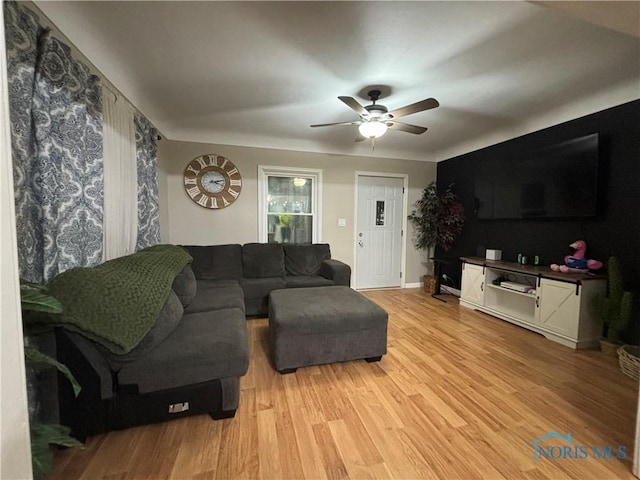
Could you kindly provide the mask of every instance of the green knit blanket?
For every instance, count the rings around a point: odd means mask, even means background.
[[[116,354],[124,354],[133,349],[152,328],[165,302],[177,274],[192,261],[192,257],[182,248],[174,245],[155,245],[130,255],[107,261],[95,267],[77,267],[64,272],[53,279],[48,286],[50,293],[60,301],[63,307],[62,314],[44,317],[44,321],[79,333],[101,344]]]

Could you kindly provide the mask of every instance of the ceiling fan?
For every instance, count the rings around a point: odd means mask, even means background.
[[[349,122],[342,122],[311,125],[311,127],[319,127],[343,125],[359,125],[359,134],[355,141],[363,141],[369,138],[375,139],[380,137],[386,133],[387,129],[397,130],[418,135],[424,133],[428,128],[399,122],[395,119],[405,116],[438,107],[439,105],[438,101],[433,98],[429,98],[400,108],[389,111],[386,106],[376,103],[381,95],[381,90],[371,90],[367,93],[373,103],[371,105],[363,106],[354,98],[347,96],[339,96],[338,98],[353,110],[360,115],[360,120]]]

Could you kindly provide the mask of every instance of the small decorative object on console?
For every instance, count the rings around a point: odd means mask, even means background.
[[[486,252],[486,259],[489,260],[501,260],[502,258],[502,250],[496,249],[487,249]]]
[[[568,255],[564,257],[565,265],[551,264],[550,268],[555,271],[559,271],[565,273],[585,273],[590,270],[597,270],[603,267],[602,262],[596,260],[584,258],[587,246],[583,240],[579,240],[569,245],[576,252],[572,255]]]

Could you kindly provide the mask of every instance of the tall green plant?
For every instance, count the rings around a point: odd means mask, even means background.
[[[414,224],[416,231],[415,246],[419,249],[430,249],[436,246],[449,250],[455,239],[462,231],[465,219],[464,208],[451,189],[451,184],[443,193],[438,193],[437,184],[433,180],[423,191],[422,197],[414,204],[414,208],[407,218]]]
[[[53,466],[53,453],[50,445],[55,445],[67,447],[82,446],[82,443],[70,436],[70,428],[60,425],[39,423],[33,418],[30,423],[30,432],[33,474],[36,479],[45,479],[51,471]],[[62,310],[62,306],[58,300],[49,294],[44,286],[31,282],[21,281],[21,307],[25,324],[25,338],[36,332],[30,331],[26,321],[33,312],[40,314],[59,314]],[[79,395],[81,388],[68,368],[53,358],[45,354],[33,346],[25,344],[24,348],[25,356],[25,364],[27,368],[36,373],[46,369],[55,368],[65,376],[71,383],[75,396]]]
[[[608,260],[607,266],[608,282],[608,294],[598,295],[595,299],[595,308],[598,316],[603,320],[604,328],[604,336],[606,340],[615,343],[619,343],[622,339],[623,333],[631,318],[632,310],[633,296],[632,292],[624,290],[621,266],[617,257],[611,256]]]

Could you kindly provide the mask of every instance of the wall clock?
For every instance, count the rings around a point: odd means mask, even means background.
[[[203,207],[211,209],[222,209],[232,204],[240,194],[242,186],[242,180],[241,175],[236,166],[225,157],[213,154],[207,154],[196,157],[188,164],[184,171],[183,178],[185,191],[194,202]]]

